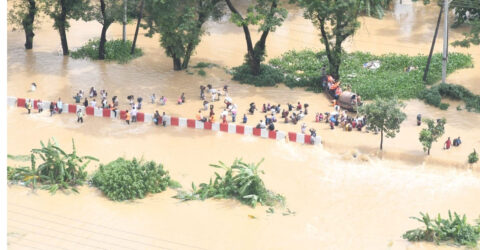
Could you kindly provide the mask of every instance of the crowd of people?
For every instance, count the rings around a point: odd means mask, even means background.
[[[203,102],[201,107],[196,115],[196,120],[204,122],[216,122],[214,107],[214,103],[220,101],[220,96],[224,95],[224,102],[225,106],[219,116],[219,121],[223,123],[231,122],[235,123],[237,120],[238,106],[233,101],[228,92],[228,85],[223,86],[223,90],[214,88],[211,84],[200,86],[200,98]],[[292,103],[287,103],[285,109],[279,104],[262,103],[261,112],[265,114],[263,119],[257,123],[256,128],[272,131],[276,131],[275,125],[278,121],[276,114],[280,115],[285,124],[289,123],[296,125],[299,121],[303,120],[308,113],[309,106],[308,102],[303,104],[299,100],[295,107]],[[110,103],[108,100],[108,92],[102,89],[98,94],[95,87],[91,87],[87,98],[83,90],[79,90],[73,98],[76,104],[83,104],[84,108],[78,109],[76,113],[78,123],[83,123],[83,119],[85,115],[85,108],[90,107],[110,109],[116,118],[119,107],[119,101],[117,96],[112,96]],[[366,117],[352,117],[344,110],[342,111],[337,103],[333,102],[334,111],[328,112],[319,112],[315,113],[315,122],[318,123],[324,122],[329,124],[330,129],[334,130],[337,126],[345,131],[351,131],[355,129],[361,132],[366,123]],[[130,108],[125,110],[125,122],[129,124],[137,121],[137,114],[142,108],[143,98],[130,95],[127,98]],[[63,113],[63,103],[60,97],[56,102],[51,102],[49,106],[50,116]],[[157,125],[161,124],[166,127],[166,115],[164,111],[161,116],[159,111],[155,110],[153,117],[153,122]],[[333,78],[329,77],[326,81],[330,90],[335,90],[335,97],[341,94],[341,89],[338,82],[334,82]],[[243,114],[241,121],[245,125],[248,121],[247,113],[253,116],[257,109],[256,104],[253,102],[249,104],[248,112]],[[453,144],[449,137],[444,144],[444,149],[448,149],[452,146],[459,146],[462,142],[460,137],[454,139]],[[29,115],[33,107],[33,100],[27,100],[25,106]],[[181,93],[177,101],[178,105],[184,104],[186,100],[185,93]],[[316,136],[316,130],[309,127],[312,143],[314,143]],[[44,111],[44,103],[38,100],[37,105],[39,114]],[[307,126],[304,121],[300,127],[300,132],[305,135],[307,131]],[[158,99],[159,105],[166,105],[167,99],[164,95]],[[154,104],[157,103],[157,97],[154,92],[150,97],[150,103]],[[422,118],[421,114],[417,114],[417,126],[421,125]],[[37,85],[33,82],[31,86],[31,91],[36,91]],[[97,97],[100,101],[97,105],[96,101]],[[203,112],[208,112],[208,115],[204,115]],[[206,98],[208,93],[211,98]]]

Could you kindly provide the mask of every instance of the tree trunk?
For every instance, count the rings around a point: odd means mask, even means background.
[[[174,69],[176,71],[182,70],[182,68],[181,59],[177,57],[175,56],[177,55],[174,55],[172,56]]]
[[[99,60],[104,60],[105,58],[105,48],[106,38],[106,34],[109,24],[104,24],[102,27],[102,31],[99,46]]]
[[[136,43],[137,38],[140,25],[142,17],[143,17],[144,5],[144,0],[142,0],[140,4],[140,9],[139,16],[137,22],[135,33],[132,45],[131,52],[132,56],[134,54]]]
[[[103,24],[102,28],[100,41],[99,46],[99,54],[98,59],[100,60],[104,60],[105,58],[105,52],[106,32],[110,23],[105,19],[107,19],[105,11],[105,2],[104,0],[100,0],[101,13],[102,15],[103,20]]]
[[[186,69],[188,66],[191,55],[193,53],[193,49],[194,49],[193,43],[189,43],[187,47],[187,50],[186,50],[183,62],[181,66],[181,69]]]
[[[243,24],[242,27],[243,28],[246,41],[247,45],[247,60],[250,66],[251,72],[252,74],[257,75],[259,74],[260,70],[260,62],[258,62],[258,68],[256,63],[255,62],[255,54],[251,37],[247,24]],[[230,0],[226,0],[227,5],[231,12],[236,14],[239,15],[243,20],[243,18],[233,5]]]
[[[427,155],[430,155],[430,146],[427,151]]]
[[[380,150],[383,150],[383,130],[381,130],[381,139],[380,146]]]
[[[68,45],[67,41],[65,24],[66,22],[66,17],[65,2],[64,0],[60,0],[61,8],[61,13],[58,24],[58,28],[60,35],[63,53],[63,55],[69,55]]]
[[[22,21],[22,25],[24,29],[26,40],[25,45],[25,49],[32,49],[33,47],[33,38],[35,35],[33,31],[34,25],[34,20],[36,12],[37,12],[35,0],[29,0],[28,14]]]

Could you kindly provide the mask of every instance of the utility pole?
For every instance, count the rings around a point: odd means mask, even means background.
[[[439,14],[435,31],[431,47],[429,55],[423,77],[423,81],[426,82],[429,69],[434,48],[436,41],[437,36],[440,24],[444,6],[442,4]]]
[[[444,0],[444,28],[443,47],[442,67],[442,83],[446,83],[447,66],[448,52],[448,16],[449,4],[448,0]]]
[[[124,5],[124,9],[123,26],[123,35],[122,37],[124,43],[126,40],[126,32],[127,16],[127,0],[123,0]]]

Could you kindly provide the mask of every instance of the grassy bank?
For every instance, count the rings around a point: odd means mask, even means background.
[[[116,40],[110,40],[105,43],[105,61],[115,61],[119,63],[126,63],[134,59],[143,55],[143,51],[139,48],[135,48],[134,55],[130,54],[132,42],[128,40],[124,42],[120,39]],[[90,40],[84,45],[80,48],[75,51],[71,51],[71,57],[75,59],[85,58],[89,58],[93,60],[98,60],[99,52],[99,38],[94,40]]]
[[[385,97],[397,96],[402,99],[416,98],[425,88],[423,80],[423,70],[427,61],[427,56],[420,55],[414,56],[391,54],[377,56],[369,53],[355,52],[345,54],[340,70],[341,82],[344,87],[349,87],[358,93],[365,99],[372,99],[376,96]],[[281,57],[270,60],[269,65],[265,65],[262,69],[262,75],[256,77],[250,76],[246,66],[241,66],[233,69],[233,79],[259,86],[271,86],[283,81],[288,87],[303,87],[310,91],[321,92],[321,67],[329,64],[324,51],[317,52],[310,50],[302,50],[285,52]],[[449,53],[448,74],[456,70],[473,66],[471,56],[458,53]],[[429,75],[427,79],[427,84],[438,82],[441,78],[441,54],[437,53],[433,56]],[[374,70],[363,67],[364,63],[376,60],[380,61],[380,67]],[[409,66],[411,70],[407,73]]]

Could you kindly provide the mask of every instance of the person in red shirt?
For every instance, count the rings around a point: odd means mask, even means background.
[[[445,149],[449,150],[448,149],[450,148],[451,144],[451,141],[449,136],[447,140],[445,143]]]

